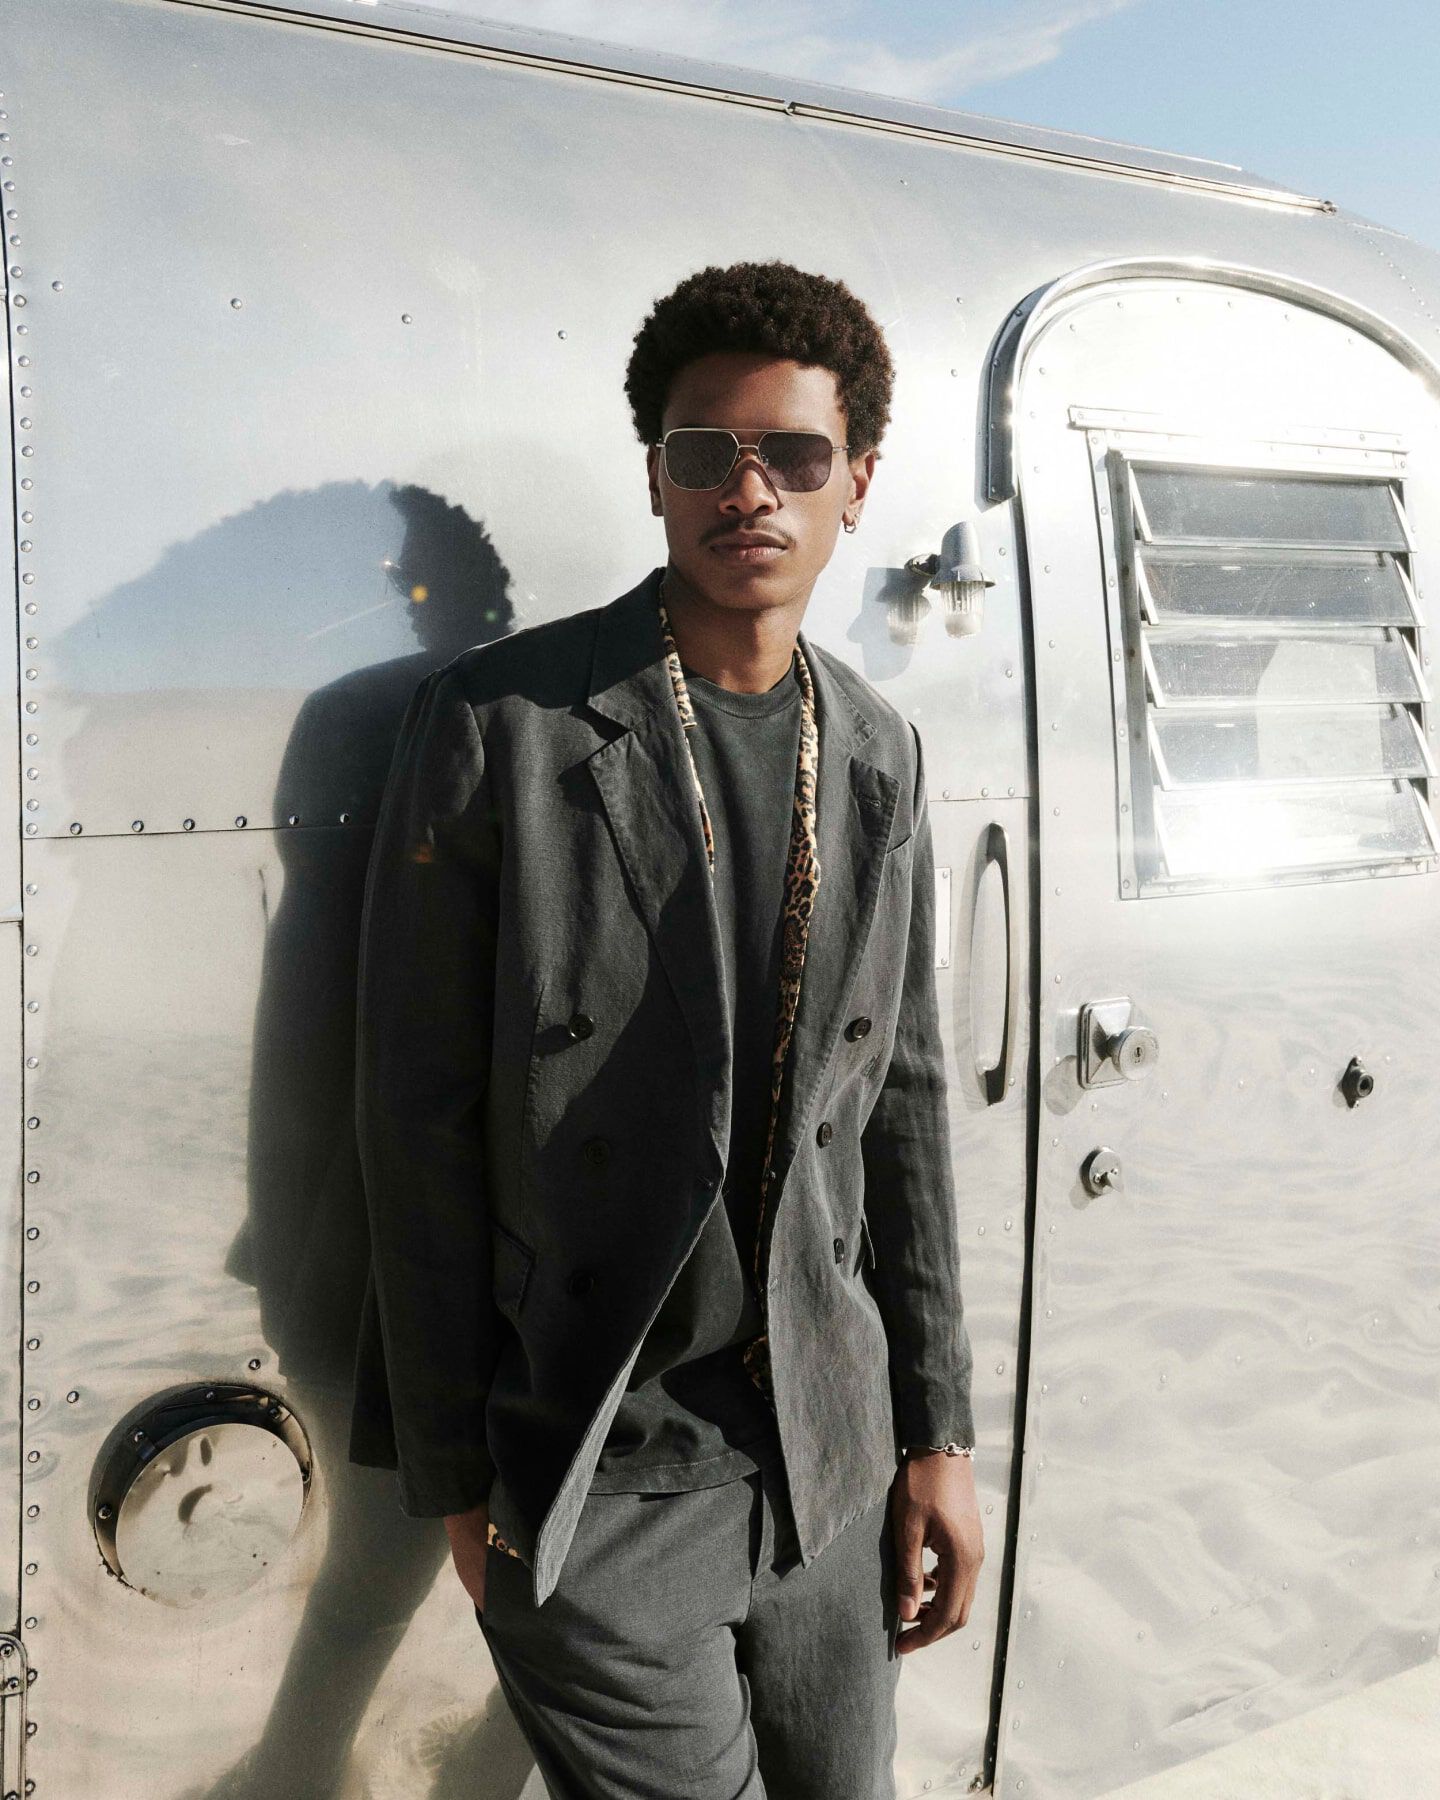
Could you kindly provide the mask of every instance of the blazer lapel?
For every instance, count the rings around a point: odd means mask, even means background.
[[[630,885],[690,1029],[720,1168],[727,1158],[730,1114],[732,1035],[724,989],[719,923],[679,720],[666,668],[656,602],[661,568],[599,613],[588,704],[625,729],[587,759]],[[817,842],[821,873],[810,925],[774,1150],[777,1174],[792,1160],[841,1028],[875,913],[883,860],[899,795],[899,781],[859,753],[876,728],[851,699],[802,631],[797,636],[813,677],[820,742],[816,790]]]
[[[686,1020],[694,1046],[717,1162],[717,1180],[726,1159],[730,1119],[732,1032],[725,998],[718,912],[707,865],[703,833],[686,763],[687,753],[665,663],[656,599],[662,570],[657,568],[634,588],[599,612],[588,701],[592,708],[625,729],[586,759],[638,906]]]
[[[884,857],[899,796],[899,781],[859,753],[876,728],[851,699],[802,630],[797,636],[814,682],[819,739],[816,803],[820,879],[810,920],[799,997],[777,1127],[773,1167],[781,1177],[795,1153],[839,1034],[875,915]]]

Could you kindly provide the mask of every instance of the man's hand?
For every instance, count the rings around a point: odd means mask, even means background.
[[[475,1605],[483,1612],[485,1599],[485,1582],[489,1518],[488,1500],[467,1511],[443,1517],[449,1539],[453,1563],[459,1579]]]
[[[934,1642],[967,1623],[984,1555],[982,1527],[975,1492],[971,1459],[938,1451],[910,1453],[902,1462],[891,1490],[891,1522],[897,1554],[897,1581],[900,1621],[920,1621],[897,1637],[897,1653],[906,1654]],[[921,1553],[929,1546],[939,1557],[934,1571],[925,1572]]]

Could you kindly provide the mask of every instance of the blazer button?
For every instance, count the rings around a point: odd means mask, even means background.
[[[836,1263],[840,1263],[844,1260],[845,1248],[845,1240],[841,1237],[837,1236],[833,1241],[834,1255]]]
[[[864,1016],[859,1016],[849,1022],[845,1028],[845,1037],[851,1041],[857,1041],[869,1033],[872,1023],[871,1018]]]
[[[582,1297],[590,1292],[595,1284],[594,1274],[588,1269],[575,1269],[567,1279],[567,1290],[572,1296]]]
[[[609,1161],[610,1147],[608,1140],[597,1135],[586,1140],[581,1144],[581,1154],[585,1161],[593,1167],[602,1167]]]
[[[821,1121],[816,1134],[817,1143],[823,1147],[831,1141],[833,1134],[833,1129],[829,1121]]]
[[[567,1029],[572,1040],[580,1040],[590,1036],[594,1028],[594,1021],[589,1015],[581,1011],[577,1011],[570,1018]]]

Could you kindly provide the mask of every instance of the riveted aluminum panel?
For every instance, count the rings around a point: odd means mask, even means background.
[[[21,1058],[22,973],[21,929],[17,921],[0,922],[0,1293],[6,1297],[0,1313],[4,1336],[0,1367],[0,1632],[13,1633],[19,1629],[18,1575],[21,1528],[22,1319],[19,1301],[28,1246],[23,1234],[25,1189],[22,1183],[23,1100]],[[0,1683],[15,1670],[0,1662]]]
[[[26,257],[11,296],[33,355],[34,634],[35,769],[25,871],[37,881],[34,1042],[39,1190],[62,1232],[43,1301],[60,1372],[35,1423],[43,1491],[35,1572],[36,1765],[56,1792],[185,1791],[261,1740],[264,1767],[319,1784],[356,1708],[360,1766],[399,1793],[427,1791],[437,1732],[471,1791],[485,1792],[505,1730],[463,1596],[443,1570],[444,1536],[398,1513],[389,1476],[344,1464],[342,1387],[359,1243],[340,1115],[355,907],[366,836],[401,710],[420,675],[471,641],[611,598],[664,556],[620,388],[630,338],[654,297],[701,264],[775,254],[844,277],[881,317],[899,367],[894,415],[860,533],[841,540],[807,612],[806,632],[855,662],[923,730],[938,859],[953,870],[954,972],[942,971],[988,1551],[972,1629],[911,1662],[902,1685],[902,1793],[968,1788],[994,1678],[992,1647],[1016,1544],[1025,1581],[1010,1655],[1024,1660],[1044,1579],[1077,1608],[1088,1670],[1124,1662],[1140,1629],[1165,1651],[1133,1674],[1140,1742],[1164,1762],[1245,1728],[1273,1651],[1279,1711],[1294,1710],[1283,1651],[1253,1637],[1269,1592],[1206,1600],[1212,1646],[1233,1620],[1249,1687],[1233,1706],[1193,1698],[1200,1653],[1143,1612],[1142,1573],[1172,1568],[1181,1475],[1106,1540],[1112,1585],[1059,1500],[1029,1528],[1005,1513],[1019,1403],[1038,1408],[1112,1317],[1120,1259],[1055,1241],[1088,1219],[1049,1164],[1035,1270],[1046,1283],[1062,1250],[1088,1335],[1037,1339],[1027,1392],[1013,1388],[1025,1341],[1022,1124],[1033,1095],[1019,1045],[1016,1089],[982,1110],[965,1034],[993,1037],[994,892],[983,904],[981,981],[963,981],[964,879],[988,824],[1028,818],[1030,629],[1017,559],[1017,503],[987,496],[988,438],[1030,417],[1003,384],[992,416],[986,384],[1004,322],[1029,295],[1097,259],[1206,259],[1315,283],[1430,343],[1438,291],[1422,260],[1367,223],[1142,178],[1078,155],[1011,156],[983,143],[722,100],[656,82],[536,67],[350,29],[159,0],[0,0]],[[118,1418],[169,1382],[230,1376],[279,1385],[311,1435],[320,1482],[293,1551],[258,1590],[177,1623],[103,1573],[85,1511],[93,1462]],[[1036,582],[1054,576],[1034,638],[1047,706],[1075,709],[1069,759],[1045,765],[1092,807],[1115,793],[1107,736],[1096,738],[1083,585],[1099,554],[1069,486],[1045,487],[1049,453],[1021,479]],[[1318,979],[1301,950],[1315,896],[1286,900],[1287,956],[1222,974],[1223,1031],[1207,1011],[1203,932],[1156,941],[1196,1056],[1215,1079],[1257,1051],[1245,980]],[[1417,1225],[1388,1187],[1418,1159],[1361,1112],[1302,1141],[1311,1173],[1333,1166],[1383,1198],[1354,1266],[1375,1269]],[[983,631],[952,639],[934,605],[909,623],[902,565],[973,516],[989,576]],[[1044,1672],[1006,1690],[1004,1718],[1047,1779],[1095,1728],[1091,1693]],[[1215,1236],[1195,1224],[1135,1255],[1157,1322],[1229,1331],[1246,1355],[1251,1315],[1197,1301],[1188,1258]],[[1127,1421],[1144,1417],[1144,1355],[1114,1365],[1128,1400],[1088,1443],[1083,1410],[1062,1467],[1087,1516],[1109,1524]],[[1354,1625],[1351,1582],[1374,1572],[1349,1508],[1370,1472],[1388,1506],[1405,1438],[1382,1380],[1375,1455],[1339,1480],[1333,1604]],[[1097,897],[1061,918],[1065,1007],[1126,974]],[[1360,1027],[1393,952],[1364,932],[1322,971],[1336,1017]],[[1242,1132],[1223,1172],[1256,1234],[1296,1168]],[[1388,1038],[1406,1108],[1433,1051],[1418,990]],[[1129,387],[1113,345],[1096,406],[1165,396],[1158,350]],[[1227,1567],[1269,1566],[1267,1526],[1240,1511]],[[1354,1342],[1328,1339],[1324,1400],[1344,1418]],[[1311,1242],[1272,1235],[1254,1282],[1269,1294]],[[1331,1420],[1288,1412],[1301,1443],[1271,1446],[1309,1470]],[[1150,1125],[1126,1156],[1179,1159],[1186,1132]],[[1038,1094],[1040,1144],[1073,1172],[1075,1150]],[[1330,1046],[1314,998],[1282,1046]],[[1213,1442],[1192,1432],[1188,1480],[1212,1481]],[[1184,1580],[1207,1594],[1216,1552],[1202,1545]],[[1337,1685],[1366,1679],[1365,1652],[1338,1663]],[[1045,1068],[1059,1015],[1046,970]],[[1046,1480],[1043,1431],[1026,1467]]]
[[[1429,949],[1440,926],[1440,883],[1433,872],[1136,898],[1123,894],[1112,659],[1127,652],[1115,634],[1092,460],[1105,445],[1071,410],[1098,408],[1251,436],[1286,420],[1303,440],[1306,427],[1396,434],[1403,443],[1422,612],[1440,520],[1437,408],[1420,377],[1358,330],[1285,298],[1198,279],[1115,280],[1070,296],[1045,315],[1019,388],[1016,448],[1035,627],[1040,849],[1040,1076],[1033,1322],[1015,1587],[1000,1730],[999,1789],[1038,1800],[1097,1796],[1436,1653],[1435,1372],[1440,1343],[1435,1067],[1440,1051],[1440,986]],[[1125,994],[1159,1038],[1159,1062],[1146,1078],[1086,1090],[1075,1078],[1079,1007]],[[1087,1155],[1104,1144],[1121,1158],[1122,1190],[1092,1197],[1079,1177]],[[1337,1084],[1354,1054],[1376,1075],[1375,1094],[1351,1110]]]
[[[743,104],[799,108],[863,121],[865,125],[970,141],[998,153],[1040,157],[1137,176],[1208,184],[1223,192],[1264,194],[1275,201],[1312,206],[1325,203],[1227,163],[950,109],[793,77],[487,20],[418,3],[366,4],[364,13],[323,0],[262,5],[259,0],[171,0],[175,3],[262,12],[269,16],[304,18],[318,28],[342,29],[446,45],[453,49],[590,72],[594,77],[669,86]]]
[[[950,803],[930,798],[937,877],[949,891],[950,933],[937,937],[937,992],[945,1050],[965,1317],[974,1357],[975,1477],[986,1555],[967,1626],[907,1661],[897,1697],[899,1745],[895,1767],[899,1794],[965,1793],[984,1775],[997,1640],[1004,1637],[1004,1569],[1017,1457],[1015,1396],[1022,1349],[1022,1299],[1027,1257],[1026,1195],[1028,1188],[1027,1098],[1031,1039],[1029,807],[1021,798]],[[984,1080],[1006,1049],[1003,1038],[1010,956],[1016,957],[1016,1006],[1003,1086]]]
[[[368,832],[332,830],[39,840],[27,844],[28,932],[39,953],[27,960],[27,1081],[29,1196],[25,1333],[39,1344],[26,1358],[25,1440],[23,1608],[34,1666],[28,1772],[43,1792],[115,1796],[194,1793],[243,1760],[261,1792],[331,1792],[349,1756],[385,1791],[422,1793],[433,1771],[424,1742],[443,1719],[481,1715],[493,1677],[458,1583],[435,1580],[449,1554],[442,1525],[401,1515],[391,1473],[348,1463],[349,1368],[366,1265],[365,1222],[350,1112],[355,938]],[[160,1603],[117,1579],[100,1559],[92,1516],[97,1468],[119,1427],[179,1384],[249,1381],[293,1407],[314,1456],[314,1482],[293,1536],[246,1591],[184,1605]],[[191,1535],[246,1529],[264,1497],[196,1467],[169,1483],[176,1563]],[[482,1793],[494,1732],[454,1748],[457,1777]]]

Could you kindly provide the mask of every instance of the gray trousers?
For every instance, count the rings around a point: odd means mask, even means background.
[[[533,1603],[529,1568],[492,1547],[487,1556],[485,1608],[475,1611],[506,1696],[554,1800],[894,1800],[898,1608],[888,1497],[857,1515],[808,1567],[800,1566],[783,1469],[778,1465],[714,1487],[680,1493],[588,1494],[556,1588],[539,1609]]]

